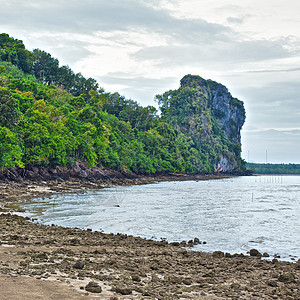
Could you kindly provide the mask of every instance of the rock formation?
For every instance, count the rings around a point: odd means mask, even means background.
[[[181,132],[190,134],[196,144],[200,148],[200,152],[207,156],[209,163],[214,165],[214,172],[232,172],[243,169],[241,157],[241,129],[245,121],[245,111],[243,102],[233,97],[225,86],[212,80],[206,80],[199,76],[193,75],[186,75],[181,80],[181,85],[179,89],[165,93],[158,101],[161,106],[162,112],[166,119]]]

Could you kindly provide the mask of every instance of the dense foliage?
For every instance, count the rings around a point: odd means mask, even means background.
[[[300,174],[300,164],[279,164],[251,163],[247,163],[246,166],[248,170],[252,170],[254,173],[261,174]]]
[[[60,67],[57,59],[52,58],[50,54],[40,50],[27,51],[21,41],[13,39],[6,34],[0,34],[0,168],[4,169],[16,166],[21,167],[25,165],[45,166],[68,165],[72,166],[76,161],[84,161],[89,166],[104,166],[118,170],[124,170],[142,173],[167,172],[213,172],[221,147],[223,151],[227,151],[227,142],[222,142],[223,136],[218,136],[213,126],[210,131],[216,133],[211,137],[215,140],[213,149],[209,148],[208,141],[197,141],[189,134],[181,131],[168,119],[163,110],[163,118],[158,117],[156,109],[152,106],[144,107],[138,105],[135,101],[126,99],[117,93],[106,93],[103,89],[99,89],[98,85],[94,79],[86,79],[80,73],[76,74],[67,66]],[[188,94],[190,90],[182,91]]]
[[[235,165],[235,169],[242,171],[245,169],[244,162],[240,159],[241,146],[239,138],[239,128],[236,122],[233,118],[229,119],[228,124],[224,124],[222,119],[226,118],[226,111],[217,109],[212,104],[214,96],[213,91],[214,85],[222,85],[210,80],[206,81],[199,76],[186,75],[181,81],[185,83],[178,90],[170,90],[161,95],[157,95],[156,98],[162,112],[161,119],[171,125],[185,134],[190,136],[195,146],[198,160],[195,164],[199,166],[204,163],[205,169],[212,171],[212,167],[224,157],[228,160],[230,165]],[[234,98],[228,93],[232,107],[237,107],[240,112],[241,118],[245,119],[245,113],[243,105],[241,101]],[[226,135],[225,126],[229,131],[228,137]]]

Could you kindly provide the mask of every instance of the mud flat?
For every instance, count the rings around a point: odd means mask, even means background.
[[[232,255],[218,251],[210,254],[181,247],[180,243],[168,243],[164,241],[154,241],[121,234],[107,234],[74,228],[67,228],[56,226],[48,226],[35,223],[29,218],[24,218],[13,213],[18,208],[17,201],[29,201],[34,197],[48,196],[54,193],[84,191],[85,189],[106,187],[119,184],[141,184],[164,180],[176,180],[171,177],[150,178],[144,177],[94,181],[89,180],[4,182],[0,183],[2,212],[0,219],[0,299],[300,299],[300,261],[293,263],[275,260],[270,261],[262,260],[259,253],[253,250],[251,256],[236,254]],[[179,180],[193,179],[182,176]],[[197,243],[197,238],[189,244]]]

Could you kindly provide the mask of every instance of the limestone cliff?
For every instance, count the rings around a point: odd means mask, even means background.
[[[245,111],[243,102],[233,97],[225,86],[212,80],[205,80],[199,76],[191,75],[186,75],[181,80],[181,85],[179,89],[167,92],[158,98],[163,117],[167,119],[172,125],[182,132],[190,134],[199,151],[200,155],[206,156],[207,161],[206,165],[213,165],[214,171],[219,172],[243,171],[243,164],[241,158],[241,129],[245,121]]]

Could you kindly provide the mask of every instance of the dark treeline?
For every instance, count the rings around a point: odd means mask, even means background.
[[[255,163],[247,163],[246,166],[248,170],[252,170],[255,172],[253,173],[262,174],[300,174],[300,164],[273,164]]]
[[[166,118],[160,118],[155,107],[143,107],[133,100],[125,98],[117,93],[108,93],[98,86],[97,82],[91,78],[86,79],[80,73],[76,74],[67,66],[60,66],[59,61],[46,52],[36,49],[31,52],[26,49],[22,41],[12,38],[6,34],[0,34],[0,170],[28,165],[42,166],[73,165],[78,161],[83,161],[89,166],[104,166],[117,170],[124,170],[143,173],[168,172],[192,173],[201,172],[213,172],[218,154],[206,144],[200,144],[188,134],[183,133],[172,125]]]

